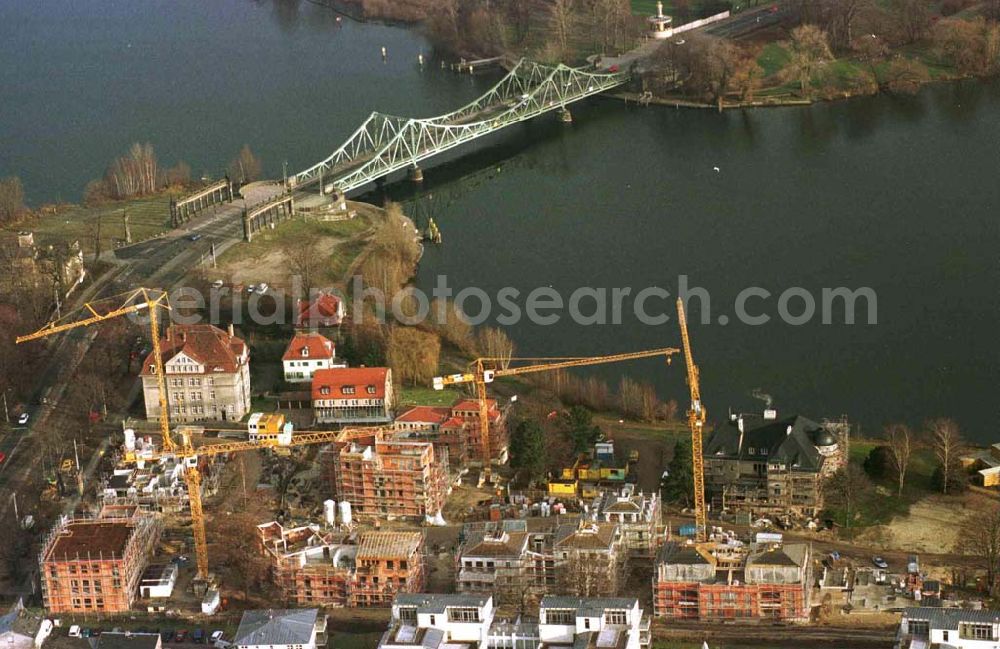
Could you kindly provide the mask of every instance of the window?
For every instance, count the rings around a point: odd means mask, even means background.
[[[552,610],[546,610],[546,621],[548,624],[561,625],[575,625],[575,611],[568,609],[556,609]]]
[[[478,609],[473,607],[457,607],[455,608],[449,608],[447,612],[448,620],[454,622],[479,622],[480,618]]]
[[[975,640],[993,640],[992,624],[970,623],[964,623],[960,625],[959,632],[960,638]]]
[[[341,390],[343,394],[355,394],[355,386],[342,386]]]
[[[625,625],[627,622],[627,613],[624,611],[606,611],[604,617],[605,624],[616,625]]]

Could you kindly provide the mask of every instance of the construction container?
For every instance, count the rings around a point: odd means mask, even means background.
[[[692,524],[688,524],[680,526],[679,531],[679,536],[690,537],[694,537],[697,533],[697,529],[696,525]]]

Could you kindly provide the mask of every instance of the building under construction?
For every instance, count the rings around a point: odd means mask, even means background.
[[[462,399],[449,407],[416,406],[399,415],[394,422],[394,428],[407,438],[433,442],[437,448],[446,448],[454,470],[469,463],[482,463],[482,439],[480,434],[479,403],[470,399]],[[502,462],[506,462],[508,441],[505,412],[499,408],[496,399],[486,399],[487,414],[490,424],[490,444],[491,458]]]
[[[336,500],[349,502],[356,517],[363,518],[412,519],[439,519],[449,490],[447,452],[429,442],[397,440],[385,431],[375,431],[369,436],[348,438],[323,450],[323,461]]]
[[[389,606],[397,592],[421,592],[426,578],[422,554],[423,536],[421,532],[388,532],[374,531],[351,535],[335,530],[324,533],[318,525],[312,525],[286,529],[276,521],[258,526],[261,544],[271,563],[274,580],[286,601],[301,606],[352,607],[374,607]]]
[[[628,553],[652,558],[664,539],[665,530],[661,520],[661,502],[659,493],[646,494],[635,490],[635,485],[627,484],[618,490],[610,489],[595,500],[592,507],[593,516],[597,521],[617,523],[621,531],[623,546]]]
[[[138,507],[106,507],[98,518],[87,519],[77,518],[66,520],[57,525],[45,539],[39,557],[43,604],[50,613],[115,613],[129,611],[137,595],[138,585],[162,529],[158,516],[141,512]]]
[[[823,508],[823,480],[845,464],[848,426],[845,422],[826,422],[820,424],[800,416],[778,417],[775,410],[767,410],[761,415],[733,414],[728,421],[715,430],[704,446],[705,488],[714,508],[720,511],[745,512],[755,516],[783,515],[813,517]]]
[[[736,540],[724,539],[701,545],[667,542],[657,556],[653,581],[654,614],[659,617],[695,620],[764,619],[770,620],[799,621],[808,619],[811,578],[810,547],[805,544],[757,543],[747,546]]]

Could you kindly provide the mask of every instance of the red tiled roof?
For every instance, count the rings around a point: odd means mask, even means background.
[[[421,423],[427,422],[441,424],[450,418],[450,409],[437,407],[425,406],[415,406],[395,419],[398,422]]]
[[[192,325],[170,325],[161,341],[161,353],[164,364],[168,363],[173,357],[182,352],[205,366],[205,371],[209,373],[218,371],[232,373],[238,371],[240,357],[248,350],[243,340],[209,324],[194,324]],[[151,352],[143,364],[142,375],[152,375],[151,366],[155,363]]]
[[[478,411],[479,407],[479,401],[472,399],[462,399],[451,406],[451,410],[473,410]],[[495,410],[497,407],[497,401],[494,399],[487,399],[487,406],[488,410]]]
[[[296,333],[290,342],[282,358],[284,360],[317,359],[332,359],[335,355],[335,346],[329,339],[319,333]],[[305,357],[302,353],[303,349],[308,349],[308,353]]]
[[[299,299],[297,303],[296,324],[309,324],[316,320],[333,320],[339,323],[340,319],[340,299],[334,295],[329,293],[321,293],[312,301]]]
[[[316,371],[313,376],[312,387],[312,400],[353,398],[360,399],[385,399],[385,386],[389,369],[384,367],[374,367],[372,368],[341,368],[321,369]],[[346,386],[353,386],[355,390],[354,394],[344,394],[342,388]],[[370,394],[367,390],[367,386],[374,386],[375,392]],[[329,394],[322,394],[323,387],[329,387]]]
[[[462,418],[456,417],[451,417],[445,421],[441,424],[441,428],[446,429],[461,429],[465,426],[465,422]]]

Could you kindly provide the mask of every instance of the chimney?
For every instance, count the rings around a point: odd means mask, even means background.
[[[231,322],[228,326],[228,334],[230,338],[234,337],[234,327],[232,323]]]
[[[736,418],[737,425],[738,429],[741,434],[744,432],[744,420],[742,415],[737,415]]]
[[[793,427],[792,425],[788,425],[786,429],[786,436],[790,436],[792,432]]]

